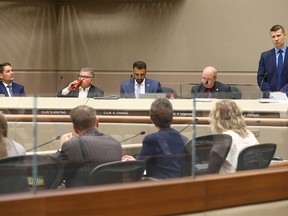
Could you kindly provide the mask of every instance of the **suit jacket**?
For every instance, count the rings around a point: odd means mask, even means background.
[[[277,81],[278,75],[277,71],[276,58],[275,50],[274,48],[272,49],[262,53],[260,58],[257,76],[257,81],[258,85],[263,93],[264,93],[264,96],[269,96],[269,92],[277,91]],[[281,87],[279,90],[282,92],[288,92],[288,47],[286,47],[286,51],[284,61],[283,70],[281,80]]]
[[[92,169],[98,165],[109,162],[116,161],[120,161],[122,156],[122,151],[121,144],[113,138],[107,135],[97,132],[99,131],[95,128],[87,131],[84,135],[72,138],[63,144],[59,153],[58,157],[64,161],[64,174],[63,179],[65,182],[66,187],[71,187],[84,186],[88,184],[88,176]]]
[[[135,94],[134,87],[135,82],[134,78],[132,78],[130,79],[125,81],[121,83],[120,90],[120,97],[125,98],[135,98]],[[163,93],[163,90],[159,81],[154,80],[146,78],[145,79],[145,93]]]
[[[87,98],[102,97],[104,96],[104,91],[99,88],[95,86],[91,85],[88,92]],[[78,97],[79,93],[79,89],[75,91],[73,91],[73,90],[66,95],[62,95],[62,90],[57,93],[57,97]]]
[[[216,81],[213,87],[212,98],[225,99],[232,99],[233,95],[230,86],[217,81]],[[208,95],[206,91],[205,92],[205,88],[201,82],[201,84],[191,87],[191,98],[208,98]]]
[[[14,82],[12,82],[12,90],[13,96],[17,96],[15,97],[22,96],[26,96],[25,93],[24,86]],[[9,95],[7,89],[3,83],[4,82],[0,81],[0,94],[2,94],[6,96],[4,97],[9,97]]]
[[[142,147],[138,156],[137,155],[137,159],[141,160],[145,160],[146,164],[146,168],[147,176],[149,177],[162,179],[180,177],[181,166],[182,162],[182,152],[183,154],[185,143],[189,140],[184,136],[177,131],[171,128],[164,128],[158,132],[150,134],[145,137],[143,141]]]

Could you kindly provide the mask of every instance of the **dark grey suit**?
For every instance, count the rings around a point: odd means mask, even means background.
[[[88,176],[91,170],[96,166],[105,163],[115,161],[120,161],[122,156],[122,151],[121,144],[110,136],[101,133],[100,134],[96,128],[88,131],[82,136],[72,138],[63,144],[59,153],[58,157],[64,161],[64,174],[63,179],[65,182],[66,187],[72,187],[83,186],[87,185],[88,181]]]
[[[234,96],[232,94],[231,87],[230,86],[217,81],[216,81],[212,89],[212,98],[225,99],[230,99]],[[191,97],[194,98],[208,98],[208,94],[205,88],[201,82],[201,84],[191,87]]]
[[[95,86],[91,85],[88,92],[87,98],[102,97],[104,96],[104,91],[99,88]],[[62,90],[57,93],[57,97],[78,97],[79,93],[79,88],[78,90],[69,92],[67,95],[62,95]]]

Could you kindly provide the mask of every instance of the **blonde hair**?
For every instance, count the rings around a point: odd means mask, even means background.
[[[6,145],[3,139],[5,137],[7,137],[7,131],[8,127],[7,125],[7,121],[5,117],[1,112],[0,115],[0,158],[2,157],[6,157],[7,155]]]
[[[211,128],[214,133],[222,133],[228,130],[232,130],[238,134],[243,138],[249,135],[246,129],[246,125],[242,112],[235,102],[231,100],[222,100],[218,102],[217,102],[211,111],[209,116],[210,118],[210,124]]]

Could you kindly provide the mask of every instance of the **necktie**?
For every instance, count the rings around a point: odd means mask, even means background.
[[[141,92],[141,87],[140,89],[141,85],[139,84],[137,84],[137,88],[136,93],[137,94],[136,96],[138,99]]]
[[[12,90],[12,86],[10,85],[7,86],[10,96],[11,98],[13,95]]]
[[[284,51],[280,50],[279,49],[278,54],[279,54],[278,59],[277,73],[278,77],[277,82],[277,90],[280,90],[281,88],[281,78],[283,67],[283,59],[282,52]]]

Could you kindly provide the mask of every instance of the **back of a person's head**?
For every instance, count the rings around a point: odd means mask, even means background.
[[[7,156],[7,153],[6,146],[3,139],[5,137],[7,137],[7,133],[8,129],[7,121],[5,117],[1,112],[0,114],[0,158],[3,157]]]
[[[166,98],[158,98],[160,99],[156,99],[152,104],[150,108],[150,117],[156,127],[161,128],[166,128],[170,127],[171,124],[173,119],[173,108],[171,102]]]
[[[213,132],[219,133],[223,133],[223,132],[228,130],[232,130],[239,134],[239,135],[243,137],[247,136],[247,132],[245,128],[246,126],[244,118],[241,110],[234,101],[225,99],[218,102],[217,102],[213,108],[210,113],[210,124]]]
[[[91,107],[84,105],[80,105],[73,109],[72,110],[70,113],[70,117],[75,128],[76,127],[79,131],[84,130],[95,127],[96,123],[96,111]]]

